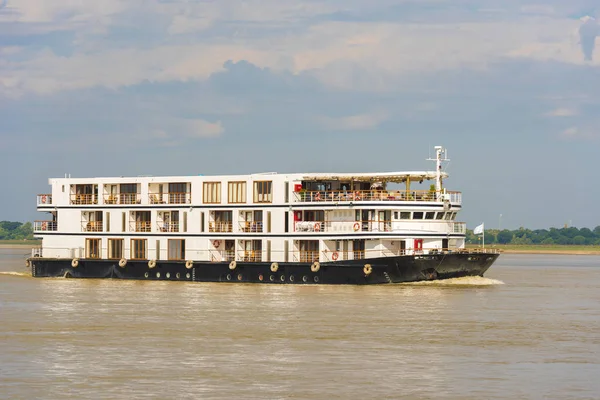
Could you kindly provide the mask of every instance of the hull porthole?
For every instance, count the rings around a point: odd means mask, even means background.
[[[144,277],[147,278],[149,277],[149,273],[147,272],[145,272]]]
[[[189,279],[190,279],[190,275],[191,277],[190,273],[186,273],[186,278]]]
[[[262,274],[260,274],[258,278],[259,278],[259,281],[263,281],[264,278]]]
[[[170,278],[170,274],[168,271],[165,275],[165,276],[168,280]]]
[[[180,279],[180,273],[178,273],[180,272],[176,273],[176,278],[179,279]]]
[[[157,272],[156,274],[156,278],[160,278],[161,276],[160,272]]]
[[[226,278],[229,282],[231,279],[231,274],[227,274]]]
[[[304,281],[302,282],[307,282],[308,281],[308,277],[307,276],[303,276],[302,280]]]
[[[243,277],[242,274],[238,274],[237,277],[238,281],[241,281]]]
[[[283,282],[285,281],[285,275],[281,275],[280,277],[280,281]]]
[[[275,279],[274,275],[270,275],[270,278],[269,278],[272,283]]]
[[[294,282],[294,278],[295,279],[293,275],[292,274],[289,278],[290,282]]]
[[[318,283],[319,281],[319,277],[317,276],[315,276],[313,280],[314,280],[315,283]]]

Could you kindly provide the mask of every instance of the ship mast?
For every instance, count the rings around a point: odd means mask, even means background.
[[[442,196],[443,185],[442,178],[442,161],[451,161],[447,157],[447,150],[441,146],[435,146],[434,148],[436,151],[436,155],[435,159],[428,159],[428,161],[436,161],[436,195],[439,200]]]

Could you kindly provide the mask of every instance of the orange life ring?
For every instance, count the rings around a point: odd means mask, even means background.
[[[316,197],[315,195],[315,200],[320,201],[321,199],[320,192],[317,192]]]
[[[42,231],[46,231],[47,229],[47,222],[42,222],[41,228],[42,226]]]
[[[47,197],[46,195],[42,195],[41,200],[41,201],[44,205],[47,201]]]
[[[321,229],[321,224],[317,222],[318,223],[315,223],[314,227],[314,231],[317,232],[319,232]]]
[[[360,229],[360,225],[357,221],[353,226],[354,231],[358,231]]]
[[[360,192],[358,191],[356,191],[354,196],[355,200],[361,200]]]
[[[218,240],[214,240],[213,243],[214,247],[217,248],[220,246],[220,241]]]
[[[338,252],[334,252],[332,255],[332,260],[335,261],[338,259]]]

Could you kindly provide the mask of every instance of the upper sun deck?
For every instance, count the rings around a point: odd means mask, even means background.
[[[445,173],[432,171],[410,171],[406,172],[346,173],[299,173],[289,174],[267,173],[245,175],[187,176],[170,176],[160,177],[148,176],[126,177],[76,178],[58,178],[48,180],[52,188],[52,193],[37,195],[37,206],[93,205],[104,206],[127,205],[159,205],[234,204],[270,203],[279,204],[301,203],[380,202],[439,202],[457,204],[462,202],[461,193],[441,188],[441,181],[449,175]],[[411,184],[423,183],[425,181],[439,181],[440,185],[430,185],[429,190],[413,190]]]

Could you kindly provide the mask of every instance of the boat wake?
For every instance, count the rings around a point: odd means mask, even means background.
[[[477,276],[466,276],[468,277],[452,278],[443,280],[423,281],[415,282],[403,283],[403,285],[417,286],[485,286],[504,285],[504,282],[499,280]]]
[[[0,271],[0,275],[20,276],[25,277],[31,277],[31,273],[29,272],[25,272],[7,271]]]

